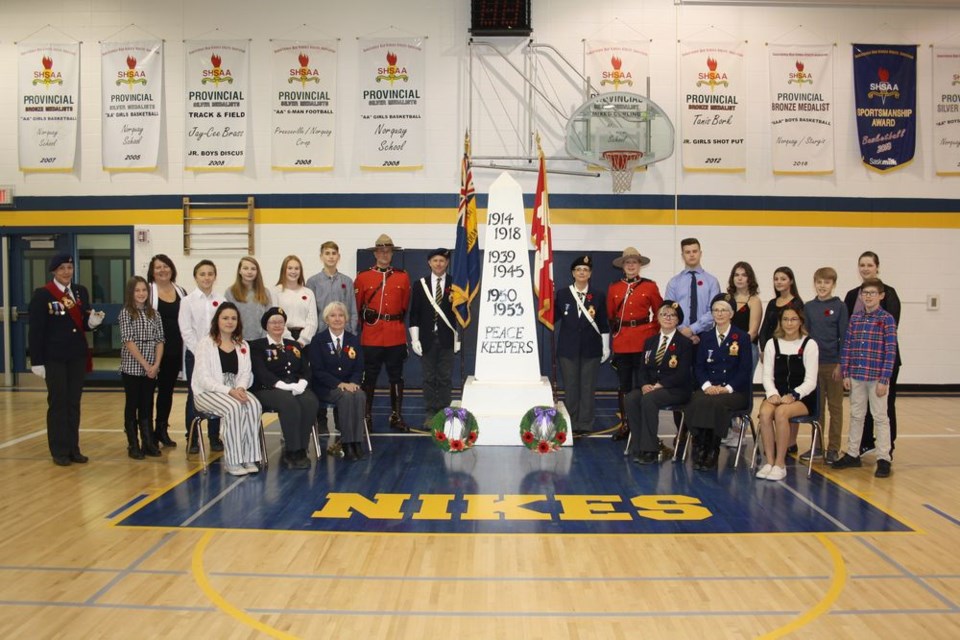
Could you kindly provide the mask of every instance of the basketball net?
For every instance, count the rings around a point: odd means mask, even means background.
[[[602,152],[602,156],[608,163],[612,179],[613,193],[622,193],[630,190],[635,168],[640,158],[643,158],[643,152],[636,150],[610,150]]]

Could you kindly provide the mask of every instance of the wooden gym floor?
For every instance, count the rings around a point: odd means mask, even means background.
[[[180,446],[161,457],[137,462],[126,457],[121,425],[122,392],[89,390],[84,394],[81,445],[91,464],[56,468],[47,455],[44,392],[0,391],[0,517],[0,638],[440,638],[823,638],[960,637],[960,496],[957,486],[960,452],[960,398],[903,396],[898,400],[900,432],[891,479],[874,479],[871,455],[862,468],[834,472],[816,463],[811,480],[797,464],[782,484],[754,480],[743,461],[735,470],[728,451],[715,474],[694,473],[689,463],[642,467],[623,461],[621,445],[603,437],[578,440],[573,450],[541,458],[518,448],[479,448],[453,459],[443,455],[425,438],[375,434],[373,459],[352,463],[322,459],[309,473],[280,470],[277,427],[267,425],[271,465],[264,474],[236,479],[223,475],[217,460],[205,474],[196,460],[186,460],[179,426],[172,431]],[[600,417],[612,420],[609,397],[602,402]],[[173,415],[182,416],[183,395],[176,395]],[[408,417],[415,417],[417,398],[412,398]]]

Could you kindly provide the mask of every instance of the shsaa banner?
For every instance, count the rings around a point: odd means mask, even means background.
[[[279,171],[330,171],[334,166],[337,47],[337,41],[272,41],[272,94],[271,164],[273,169]]]
[[[358,98],[360,119],[357,129],[357,150],[360,167],[365,170],[418,170],[423,168],[424,154],[425,58],[422,39],[394,38],[390,39],[360,39],[359,44],[360,53]]]
[[[590,80],[593,90],[603,93],[622,91],[647,95],[646,83],[649,72],[649,57],[647,43],[636,41],[613,42],[605,41],[584,41],[585,74]]]
[[[19,165],[22,172],[69,172],[73,170],[77,143],[77,131],[79,104],[79,43],[55,43],[40,45],[33,43],[19,43],[18,48],[18,73]]]
[[[743,107],[747,82],[743,69],[743,53],[739,44],[709,44],[683,43],[681,55],[681,76],[680,85],[683,97],[681,108],[682,154],[683,168],[688,171],[733,172],[744,171],[746,166],[745,134],[746,130],[746,114]]]
[[[186,41],[186,72],[185,169],[191,171],[242,171],[245,166],[247,139],[248,84],[249,68],[248,56],[249,40],[229,41]]]
[[[828,174],[834,171],[833,84],[833,45],[769,45],[771,148],[772,169],[775,174]]]
[[[163,104],[163,46],[161,41],[147,42],[101,42],[102,144],[102,165],[104,170],[113,172],[130,171],[152,171],[156,169],[160,138]]]
[[[934,164],[937,175],[960,175],[960,47],[950,47],[934,46],[933,50]]]
[[[868,168],[881,172],[897,169],[909,163],[914,158],[916,135],[916,115],[917,45],[885,45],[853,44],[854,83],[857,129],[862,161]]]

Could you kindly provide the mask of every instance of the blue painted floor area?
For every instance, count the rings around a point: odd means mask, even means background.
[[[623,445],[606,438],[577,439],[575,447],[542,456],[521,447],[478,447],[457,455],[443,454],[427,436],[374,437],[374,455],[356,463],[332,459],[326,455],[307,472],[279,469],[279,443],[270,437],[272,463],[266,472],[236,479],[224,473],[218,460],[207,474],[196,474],[123,519],[121,526],[189,527],[340,532],[630,534],[911,531],[908,526],[816,473],[807,480],[805,466],[789,466],[787,480],[777,483],[755,479],[745,462],[733,469],[731,449],[722,452],[718,471],[695,472],[689,462],[638,466],[622,455]]]

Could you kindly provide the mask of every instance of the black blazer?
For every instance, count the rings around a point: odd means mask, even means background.
[[[557,353],[559,357],[573,358],[578,356],[582,357],[597,358],[602,357],[602,342],[600,334],[609,333],[605,293],[592,287],[587,288],[590,299],[583,302],[588,311],[591,307],[596,311],[593,319],[600,333],[595,330],[586,317],[578,314],[578,306],[574,295],[567,286],[558,290],[555,295],[555,319],[560,325],[557,331]]]
[[[83,322],[83,330],[79,329],[73,319],[56,298],[44,287],[35,290],[29,305],[29,321],[28,340],[32,366],[44,365],[47,361],[62,362],[88,357],[88,349],[84,331],[90,330],[89,321],[92,308],[88,291],[82,285],[71,284],[70,288],[80,309]]]
[[[309,381],[311,377],[311,370],[309,360],[303,346],[294,340],[283,339],[283,349],[279,350],[269,344],[267,337],[249,341],[249,346],[251,350],[251,363],[254,379],[252,390],[274,389],[276,382],[295,383],[302,379]]]
[[[717,335],[714,328],[699,334],[700,340],[696,350],[694,370],[697,387],[701,387],[704,383],[709,382],[714,385],[730,385],[735,392],[750,394],[752,390],[753,363],[751,342],[748,333],[731,325],[722,344],[717,344]],[[737,344],[736,354],[729,353],[733,343]]]
[[[643,362],[640,369],[640,386],[659,383],[662,387],[681,389],[689,391],[693,386],[692,364],[695,349],[691,340],[677,330],[667,347],[665,355],[659,367],[656,363],[656,353],[659,347],[661,339],[660,331],[645,342]]]
[[[337,355],[334,348],[333,339],[329,330],[325,330],[316,334],[307,347],[312,375],[310,386],[320,401],[328,401],[331,392],[342,382],[361,383],[364,368],[362,352],[359,339],[355,334],[345,331],[343,335],[343,342],[341,353]]]
[[[892,315],[898,328],[901,312],[901,302],[895,289],[884,282],[884,287],[885,293],[883,298],[880,302],[880,307]],[[848,311],[848,316],[852,317],[855,305],[860,293],[862,285],[847,292],[845,296],[844,301]],[[902,363],[899,346],[899,340],[898,338],[896,352],[895,367],[900,367]]]
[[[411,284],[411,296],[409,316],[410,327],[419,327],[419,339],[425,352],[431,348],[435,341],[439,341],[440,347],[452,349],[454,345],[454,334],[441,318],[437,318],[434,324],[434,308],[424,291],[421,282],[425,280],[429,290],[432,286],[432,273],[428,276]],[[441,310],[455,331],[458,326],[450,299],[451,293],[451,277],[449,273],[444,275],[444,290],[442,298],[439,304]],[[433,331],[436,324],[436,332]]]

